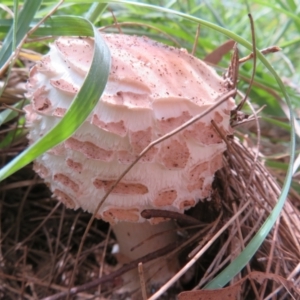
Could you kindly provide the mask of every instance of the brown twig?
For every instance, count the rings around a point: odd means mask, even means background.
[[[141,261],[138,265],[138,271],[140,282],[141,287],[142,295],[143,300],[147,300],[148,297],[147,296],[146,285],[145,280],[143,267],[143,263]]]
[[[191,53],[194,57],[196,50],[198,41],[200,33],[200,24],[198,24],[196,34],[194,41],[192,51]]]
[[[105,259],[106,254],[107,250],[108,243],[110,236],[112,227],[110,225],[106,236],[104,249],[103,250],[102,258],[101,259],[101,263],[99,271],[99,276],[97,277],[102,278],[103,274]],[[98,293],[100,297],[101,294],[101,284],[99,284],[98,289]]]
[[[113,18],[114,22],[114,24],[117,28],[119,32],[119,34],[123,34],[121,27],[118,22],[117,19],[114,14],[112,9],[109,8],[108,10],[109,10]]]
[[[246,92],[244,99],[239,103],[236,109],[236,111],[237,111],[241,110],[250,93],[254,79],[254,78],[256,71],[256,56],[257,58],[256,50],[256,46],[255,31],[253,19],[251,14],[249,12],[248,16],[250,21],[252,36],[253,55],[253,66],[252,73],[249,85]]]
[[[275,53],[281,51],[281,48],[277,46],[271,46],[269,47],[268,47],[264,49],[260,50],[260,53],[264,55],[272,53]],[[254,54],[252,51],[249,55],[240,59],[239,60],[239,64],[241,64],[249,60],[254,58]]]

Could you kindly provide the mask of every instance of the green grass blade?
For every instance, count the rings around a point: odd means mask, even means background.
[[[14,0],[14,15],[13,32],[12,45],[12,49],[14,52],[17,46],[16,36],[17,32],[18,16],[18,0]]]
[[[93,23],[97,22],[100,17],[107,7],[107,4],[105,3],[93,3],[90,8],[88,12],[86,13],[85,18],[89,20],[89,21]]]
[[[262,119],[273,125],[283,129],[287,131],[290,131],[291,127],[290,124],[287,123],[282,121],[276,120],[276,119],[264,116],[263,115]]]
[[[27,133],[29,131],[25,130],[24,131],[25,121],[25,117],[23,116],[19,118],[18,121],[17,125],[18,127],[11,131],[7,134],[5,136],[0,142],[0,149],[7,148],[11,146],[13,142],[19,141],[18,140],[22,137],[24,137]]]
[[[60,16],[53,16],[48,19],[42,24],[39,27],[30,37],[44,37],[48,35],[59,36],[90,36],[93,34],[86,25],[85,19],[81,18],[76,18],[71,16],[63,20]],[[0,32],[7,32],[11,27],[13,23],[12,20],[0,20]],[[35,19],[30,23],[30,28],[33,28],[39,21],[39,19]]]
[[[18,16],[18,21],[16,25],[15,43],[17,47],[19,44],[26,35],[28,31],[31,22],[42,1],[43,0],[39,0],[31,1],[33,0],[24,1],[24,5]],[[0,70],[4,65],[7,61],[11,55],[13,51],[14,33],[14,27],[11,27],[3,43],[2,47],[0,51]]]
[[[273,9],[271,10],[277,11],[283,14],[284,14],[290,18],[295,22],[297,26],[300,26],[300,17],[292,12],[282,8],[273,3],[269,2],[262,1],[258,0],[254,0],[254,2],[263,6],[265,6],[271,8]]]
[[[86,19],[77,17],[70,16],[66,16],[63,18],[59,16],[53,16],[46,20],[44,24],[43,24],[34,32],[32,36],[43,37],[48,35],[61,36],[89,36],[94,35],[90,28],[86,26]]]
[[[0,33],[9,33],[7,32],[11,29],[13,22],[13,20],[9,19],[10,20],[2,19],[0,21]]]
[[[87,20],[82,19],[85,26],[90,35],[94,35],[95,43],[94,54],[91,67],[80,90],[65,115],[58,124],[54,127],[44,136],[33,144],[13,160],[0,170],[0,181],[4,179],[32,161],[37,157],[49,149],[53,147],[72,135],[75,130],[83,123],[97,103],[101,96],[106,85],[110,68],[110,53],[108,48],[97,29]],[[77,18],[75,17],[55,17],[65,23],[70,18]]]
[[[12,109],[7,109],[1,112],[0,113],[0,126],[7,122],[8,122],[19,115],[19,112],[16,111]],[[18,109],[22,109],[24,105],[28,104],[30,102],[28,101],[20,101],[13,105],[12,107]]]

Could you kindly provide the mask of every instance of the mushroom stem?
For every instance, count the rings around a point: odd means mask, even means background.
[[[153,225],[147,222],[137,224],[126,222],[120,222],[113,226],[113,231],[118,241],[119,247],[118,259],[119,263],[128,263],[164,247],[176,241],[177,237],[175,223],[172,221],[168,221]],[[144,265],[144,274],[146,283],[150,283],[151,286],[160,284],[168,279],[173,275],[177,268],[178,264],[177,258],[171,258],[169,261],[164,258],[158,258]],[[123,277],[124,283],[128,282],[128,285],[122,289],[122,292],[135,290],[139,288],[138,272],[136,268],[130,275]]]

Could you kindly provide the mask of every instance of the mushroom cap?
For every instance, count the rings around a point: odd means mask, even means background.
[[[92,213],[107,191],[125,169],[149,143],[171,131],[216,103],[217,98],[227,91],[226,83],[215,71],[200,60],[187,53],[185,49],[179,49],[162,44],[145,37],[132,36],[116,34],[102,34],[111,52],[112,62],[110,74],[104,93],[90,116],[78,130],[67,140],[37,158],[34,165],[35,170],[49,185],[55,196],[69,208],[81,208]],[[209,114],[187,128],[150,149],[126,175],[111,193],[99,210],[96,216],[112,223],[122,221],[143,222],[140,211],[154,208],[181,212],[195,205],[199,200],[210,196],[212,182],[216,171],[222,167],[222,155],[226,148],[225,144],[211,125],[212,118],[226,135],[232,131],[229,124],[230,112],[235,107],[234,100],[230,98]],[[34,142],[48,131],[62,118],[82,84],[91,64],[94,41],[90,38],[75,38],[61,37],[50,46],[50,52],[35,66],[31,70],[27,88],[31,103],[25,108],[30,142]]]

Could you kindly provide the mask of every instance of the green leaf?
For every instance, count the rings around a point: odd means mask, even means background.
[[[287,131],[290,131],[291,128],[289,124],[285,122],[277,120],[278,119],[271,118],[264,116],[263,115],[262,119],[268,122],[273,125],[283,129]]]
[[[48,35],[61,36],[92,36],[93,33],[87,25],[88,20],[83,18],[71,16],[64,16],[63,18],[59,16],[53,16],[46,20],[44,24],[43,24],[34,32],[32,36],[38,36],[43,37]]]
[[[85,18],[89,20],[89,21],[93,23],[97,22],[97,21],[103,13],[107,7],[107,4],[105,3],[93,3],[90,8],[88,12],[86,13]]]

